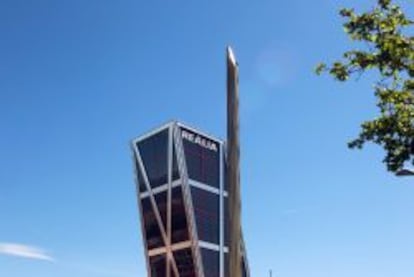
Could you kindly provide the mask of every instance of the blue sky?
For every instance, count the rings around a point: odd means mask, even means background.
[[[243,222],[252,276],[266,276],[270,268],[276,277],[412,277],[414,273],[414,178],[399,179],[387,173],[381,161],[383,153],[377,146],[367,146],[364,152],[347,150],[346,142],[357,135],[360,121],[375,116],[375,103],[371,91],[372,76],[344,84],[336,83],[328,77],[317,77],[311,72],[318,61],[336,59],[349,45],[349,40],[343,33],[336,11],[342,6],[369,7],[374,1],[329,0],[251,1],[113,1],[105,0],[39,1],[1,0],[0,8],[0,276],[33,277],[122,277],[145,276],[145,270],[129,147],[129,140],[171,119],[178,119],[220,137],[225,137],[225,45],[233,45],[240,64],[243,210]],[[403,1],[407,7],[412,1]]]

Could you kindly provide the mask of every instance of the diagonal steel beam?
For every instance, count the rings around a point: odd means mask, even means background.
[[[162,236],[163,241],[167,249],[166,263],[171,263],[174,272],[177,277],[179,276],[177,265],[171,250],[171,246],[168,239],[166,228],[163,223],[160,214],[158,207],[156,203],[154,195],[150,186],[149,180],[141,157],[140,152],[137,146],[134,146],[135,153],[137,158],[138,164],[143,175],[144,182],[148,192],[149,192],[149,196],[150,200],[157,222],[159,228]]]

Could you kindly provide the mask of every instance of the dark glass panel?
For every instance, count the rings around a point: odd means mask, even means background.
[[[149,197],[147,197],[141,200],[143,213],[144,227],[145,231],[145,235],[147,242],[148,249],[150,249],[164,246],[164,245],[160,229],[157,222]]]
[[[205,272],[205,276],[212,277],[218,277],[220,276],[219,257],[219,253],[220,252],[207,249],[201,248],[201,252],[203,264],[204,272]]]
[[[172,175],[172,179],[173,181],[179,179],[180,177],[177,161],[177,156],[175,155],[177,155],[174,144],[173,147],[173,160]]]
[[[185,152],[186,163],[188,172],[190,178],[197,181],[214,187],[219,188],[219,184],[220,180],[219,175],[220,164],[219,155],[220,151],[219,148],[219,144],[199,135],[185,129],[182,129],[182,132],[186,132],[192,139],[188,139],[188,135],[184,135],[183,140],[183,144]],[[209,147],[212,143],[216,146],[213,147]],[[197,143],[197,141],[202,141],[205,143]],[[201,146],[206,145],[208,146]]]
[[[217,244],[219,244],[219,195],[195,187],[191,187],[192,198],[196,221],[198,234],[199,239],[205,241]]]
[[[168,175],[168,158],[167,160],[168,152],[168,128],[138,143],[138,147],[143,161],[144,165],[149,181],[151,187],[154,188],[167,183]]]
[[[151,277],[165,277],[166,275],[166,257],[163,253],[162,255],[159,255],[150,257]]]
[[[140,192],[144,192],[147,191],[145,182],[143,176],[143,174],[139,167],[138,163],[136,162],[137,173],[138,177],[139,190]]]
[[[219,155],[214,152],[208,151],[210,152],[204,153],[202,155],[202,172],[204,179],[204,183],[214,186],[214,187],[219,188],[220,184],[219,185],[220,180],[219,175],[220,170]]]
[[[196,276],[194,266],[192,252],[190,248],[186,248],[188,249],[183,249],[175,251],[173,253],[177,266],[179,274],[180,277],[194,277]]]
[[[187,168],[188,173],[190,178],[201,182],[205,180],[204,179],[202,175],[202,155],[201,157],[202,148],[199,146],[185,139],[183,139],[183,145],[184,149]]]
[[[175,243],[188,240],[189,238],[185,208],[183,200],[182,190],[181,187],[176,187],[172,189],[172,227],[172,242]]]
[[[165,192],[161,192],[154,195],[155,200],[157,204],[158,209],[163,223],[164,229],[166,229],[167,223],[167,191],[163,191]]]

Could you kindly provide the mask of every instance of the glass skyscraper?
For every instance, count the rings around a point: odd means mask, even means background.
[[[228,260],[228,195],[225,177],[226,162],[224,142],[178,122],[171,122],[132,141],[133,157],[135,166],[139,208],[148,274],[151,277],[229,277],[227,264]],[[242,267],[243,277],[249,275],[243,240],[241,237],[240,244],[243,255]]]

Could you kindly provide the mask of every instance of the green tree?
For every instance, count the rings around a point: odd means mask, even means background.
[[[378,115],[374,119],[363,122],[359,136],[348,143],[348,147],[361,149],[366,142],[372,142],[381,146],[385,151],[385,157],[383,161],[386,165],[388,170],[395,173],[404,167],[408,163],[414,164],[414,44],[413,27],[414,23],[401,8],[391,0],[377,0],[376,6],[368,12],[358,13],[353,9],[342,9],[339,13],[344,20],[344,30],[351,39],[356,42],[364,42],[357,45],[366,45],[361,49],[355,49],[345,52],[340,60],[336,61],[329,65],[322,63],[316,67],[316,74],[327,72],[335,79],[342,82],[347,81],[350,77],[361,74],[369,70],[376,70],[379,74],[378,80],[375,84],[373,90],[377,99]]]

